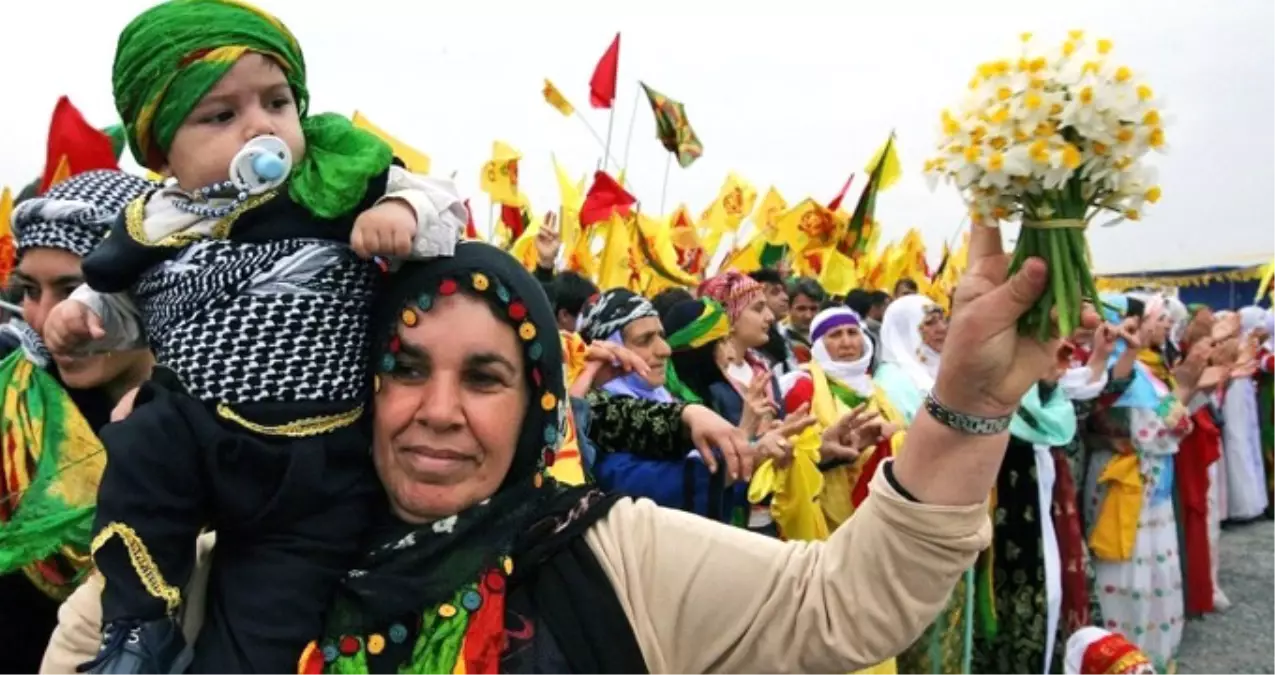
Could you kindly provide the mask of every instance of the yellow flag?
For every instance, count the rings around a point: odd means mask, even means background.
[[[1263,273],[1258,285],[1258,289],[1255,296],[1254,303],[1259,305],[1264,296],[1271,294],[1272,286],[1272,282],[1275,277],[1275,262],[1265,264],[1262,268]]]
[[[829,294],[837,296],[844,296],[860,285],[859,275],[854,261],[838,251],[833,247],[829,247],[824,254],[821,273],[819,277],[819,283]]]
[[[780,235],[779,218],[787,208],[787,204],[776,188],[771,186],[754,215],[754,220],[759,232],[768,244],[780,244],[785,243]]]
[[[484,165],[480,177],[480,188],[495,201],[506,205],[515,206],[519,205],[518,162],[522,155],[510,145],[501,141],[495,141],[493,145],[492,156]]]
[[[825,248],[833,243],[837,230],[837,225],[834,213],[811,198],[806,198],[779,216],[777,221],[778,235],[781,241],[787,242],[791,249],[798,254],[806,251]]]
[[[732,172],[728,175],[716,199],[706,212],[702,219],[711,227],[722,232],[732,232],[738,228],[741,222],[751,214],[755,206],[757,198],[757,190],[748,182]]]
[[[641,256],[636,260],[644,278],[642,291],[650,292],[651,277],[657,277],[671,285],[691,287],[698,285],[699,277],[682,269],[678,262],[677,252],[673,244],[670,224],[667,219],[651,217],[638,213],[636,238],[637,252]]]
[[[715,200],[701,216],[700,228],[704,233],[702,237],[703,247],[710,260],[714,255],[723,235],[735,232],[744,219],[752,213],[757,201],[757,191],[752,185],[732,172],[728,175]]]
[[[878,192],[885,190],[893,185],[900,179],[902,172],[902,167],[900,159],[897,153],[897,143],[892,133],[886,143],[878,149],[865,167],[865,171],[871,176],[880,164],[880,175],[877,187]]]
[[[0,194],[0,288],[7,288],[7,282],[13,266],[16,252],[16,245],[11,234],[11,222],[14,205],[10,189],[6,186]]]
[[[635,269],[631,253],[631,243],[630,224],[616,212],[605,226],[606,230],[604,247],[599,258],[596,282],[600,290],[607,290],[615,288],[628,288],[632,290],[641,290],[631,288]]]
[[[401,141],[388,133],[368,120],[362,113],[355,111],[352,120],[354,126],[366,130],[381,139],[390,146],[395,157],[403,161],[408,171],[423,175],[428,174],[431,167],[431,160],[429,156]]]
[[[530,222],[519,237],[515,240],[510,248],[510,253],[529,271],[534,272],[538,262],[538,254],[535,244],[542,222],[541,218],[536,217],[525,194],[520,194],[522,206],[529,215]]]
[[[767,243],[765,237],[759,233],[754,235],[746,244],[735,249],[723,262],[719,271],[734,270],[746,274],[756,271],[762,268],[761,256]]]
[[[546,78],[544,81],[544,86],[542,91],[545,101],[564,116],[571,116],[574,112],[573,106],[550,80]]]
[[[0,194],[0,239],[11,236],[11,222],[14,205],[10,188],[6,186]]]

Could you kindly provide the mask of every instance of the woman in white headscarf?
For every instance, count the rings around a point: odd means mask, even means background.
[[[1228,517],[1232,520],[1243,521],[1251,520],[1261,515],[1268,507],[1262,451],[1256,386],[1254,381],[1256,346],[1250,347],[1246,343],[1256,340],[1264,329],[1266,322],[1266,312],[1256,307],[1247,307],[1239,310],[1240,330],[1240,360],[1227,387],[1223,410],[1225,424],[1223,442],[1226,461]]]
[[[818,421],[816,430],[822,432],[833,426],[839,419],[860,405],[867,404],[868,410],[880,414],[891,423],[885,440],[869,451],[853,457],[822,456],[819,461],[825,483],[819,501],[831,531],[847,519],[867,495],[869,483],[878,465],[892,454],[892,442],[901,443],[902,435],[893,432],[901,426],[900,416],[874,382],[870,370],[874,355],[873,343],[863,331],[862,319],[855,311],[845,307],[833,307],[821,311],[810,324],[811,361],[795,371],[781,377],[780,384],[786,414],[792,414],[807,405]]]
[[[875,383],[884,390],[891,403],[909,424],[925,397],[933,386],[940,362],[940,354],[946,335],[946,321],[941,307],[928,298],[920,295],[910,295],[896,300],[889,305],[883,317],[880,337],[881,351],[881,363],[874,377]]]

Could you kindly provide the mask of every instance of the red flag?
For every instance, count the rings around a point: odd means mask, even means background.
[[[524,231],[525,224],[521,207],[501,204],[501,220],[509,230],[511,234],[510,239],[510,243],[518,239]]]
[[[465,238],[472,240],[476,240],[480,239],[473,218],[472,210],[468,199],[463,201],[467,214],[467,220],[465,230]]]
[[[46,162],[38,193],[43,194],[59,179],[98,169],[118,169],[118,163],[111,137],[88,124],[80,112],[74,107],[65,95],[58,99],[51,121],[48,136]],[[66,161],[68,176],[57,176],[61,162]]]
[[[852,173],[835,198],[827,204],[828,211],[836,212],[850,187],[854,177],[854,174]]]
[[[618,31],[613,41],[596,66],[590,82],[590,103],[594,108],[610,109],[615,99],[618,70],[620,35]]]
[[[597,171],[593,182],[580,209],[580,222],[582,226],[587,226],[610,219],[614,212],[626,217],[629,215],[631,206],[636,203],[636,198],[624,190],[613,178],[603,171]]]

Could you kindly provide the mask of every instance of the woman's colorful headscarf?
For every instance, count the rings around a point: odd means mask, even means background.
[[[603,292],[588,304],[582,313],[578,331],[585,341],[610,340],[627,325],[641,318],[660,318],[653,305],[647,299],[624,288],[617,288]]]
[[[716,343],[730,334],[730,322],[723,307],[710,299],[702,298],[697,300],[682,301],[671,308],[664,322],[664,326],[672,355],[666,367],[666,379],[665,388],[676,397],[684,402],[703,403],[706,398],[708,387],[711,383],[724,379],[714,359],[713,349]]]
[[[20,346],[0,362],[0,435],[5,447],[0,459],[0,575],[20,570],[40,589],[59,601],[70,594],[92,562],[88,554],[98,486],[106,462],[101,442],[64,387],[45,368],[50,358],[38,335],[24,322],[14,317],[0,330],[17,336]],[[18,256],[37,248],[59,249],[84,258],[105,236],[120,210],[130,201],[156,187],[150,182],[116,170],[96,170],[78,174],[55,185],[44,195],[21,202],[12,219]]]
[[[23,201],[13,213],[13,228],[18,257],[31,248],[52,248],[66,251],[80,257],[88,255],[106,235],[118,214],[129,202],[157,187],[150,181],[116,170],[95,170],[78,174],[55,185],[43,195]]]
[[[240,0],[169,0],[144,11],[125,27],[119,38],[113,70],[113,88],[117,111],[124,123],[130,149],[137,162],[155,171],[161,168],[177,130],[200,101],[245,53],[254,52],[274,59],[284,71],[295,96],[307,146],[306,155],[294,168],[288,183],[291,197],[318,217],[333,218],[348,213],[364,198],[369,180],[388,169],[393,157],[388,145],[370,133],[354,127],[348,119],[332,114],[307,117],[309,99],[304,58],[298,40],[278,18]]]
[[[498,672],[505,645],[505,591],[510,578],[579,535],[606,513],[615,500],[588,486],[568,487],[557,482],[547,473],[564,433],[569,408],[564,383],[561,344],[553,312],[539,283],[508,253],[484,243],[471,241],[458,244],[454,257],[408,263],[392,276],[374,312],[374,378],[389,377],[396,360],[399,327],[425,321],[438,298],[461,293],[482,299],[516,333],[523,350],[528,401],[512,465],[495,495],[453,516],[425,525],[408,525],[390,516],[372,532],[370,549],[342,581],[324,636],[306,648],[299,665],[302,673],[431,672]]]
[[[736,321],[738,317],[746,307],[755,301],[757,297],[764,297],[764,286],[747,275],[731,270],[719,274],[702,282],[697,289],[697,296],[714,300],[724,308],[732,324]]]

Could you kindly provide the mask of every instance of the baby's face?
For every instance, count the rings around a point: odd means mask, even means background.
[[[291,149],[294,167],[302,160],[306,148],[296,101],[281,67],[271,58],[254,53],[244,55],[200,101],[176,132],[168,152],[168,173],[176,178],[181,188],[189,192],[228,179],[230,162],[247,142],[258,136],[273,135],[282,139]]]

